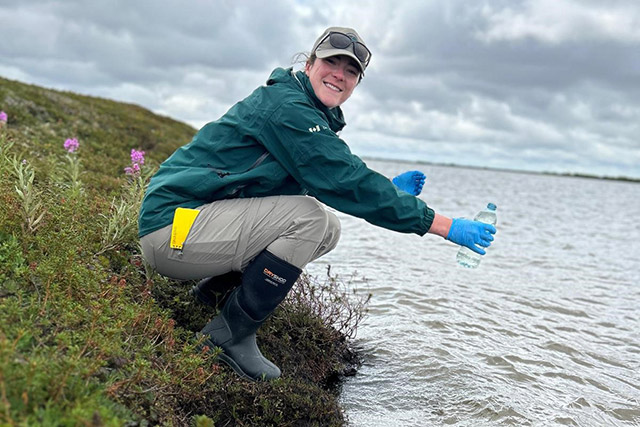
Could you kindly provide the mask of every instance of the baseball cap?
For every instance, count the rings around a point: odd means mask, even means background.
[[[349,56],[355,60],[363,74],[370,61],[371,53],[362,39],[354,29],[346,27],[328,27],[316,41],[313,46],[311,53],[315,53],[318,58],[327,58],[332,56],[343,55]]]

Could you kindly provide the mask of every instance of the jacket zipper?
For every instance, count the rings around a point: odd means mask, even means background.
[[[267,151],[260,156],[251,166],[242,173],[245,173],[249,171],[254,169],[264,162],[264,160],[271,154]],[[231,172],[226,171],[212,167],[211,164],[208,164],[208,167],[214,171],[221,179],[231,174]],[[232,189],[228,196],[236,196],[239,191],[244,188],[247,184],[242,184]]]

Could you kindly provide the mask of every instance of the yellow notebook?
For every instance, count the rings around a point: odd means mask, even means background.
[[[187,236],[196,218],[200,211],[195,209],[181,208],[180,207],[175,210],[172,228],[170,247],[174,249],[182,249]]]

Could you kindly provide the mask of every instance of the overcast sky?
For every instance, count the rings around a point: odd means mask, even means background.
[[[273,67],[291,66],[294,53],[309,51],[317,36],[330,25],[355,27],[374,54],[365,78],[343,107],[348,125],[341,135],[358,155],[540,171],[589,173],[598,175],[640,177],[640,0],[453,0],[377,1],[245,0],[229,1],[199,0],[112,0],[0,1],[0,76],[29,83],[139,104],[150,110],[188,123],[197,128],[223,114],[234,103],[265,82]]]

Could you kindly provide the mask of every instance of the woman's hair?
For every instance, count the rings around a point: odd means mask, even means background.
[[[305,66],[307,65],[312,66],[317,58],[315,54],[316,53],[310,54],[306,52],[300,52],[295,54],[292,58],[292,65],[299,64],[303,64],[301,65]]]

